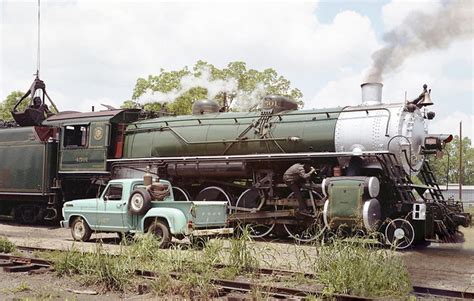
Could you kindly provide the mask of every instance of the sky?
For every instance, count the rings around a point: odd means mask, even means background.
[[[158,74],[160,69],[175,70],[194,65],[197,60],[204,60],[221,68],[233,61],[245,61],[248,67],[260,70],[272,68],[291,81],[292,86],[301,89],[306,108],[319,108],[360,104],[360,87],[372,63],[371,54],[385,45],[384,34],[403,25],[407,17],[415,11],[431,13],[443,8],[447,0],[418,1],[414,0],[316,1],[122,1],[91,0],[53,1],[41,0],[41,37],[40,76],[46,83],[48,93],[61,110],[89,111],[92,107],[101,108],[101,103],[117,106],[131,97],[137,78]],[[431,97],[435,104],[428,109],[436,111],[436,118],[430,122],[430,133],[458,133],[459,122],[463,121],[463,135],[474,137],[473,49],[474,1],[462,0],[450,1],[464,1],[471,16],[470,21],[460,25],[470,27],[470,36],[454,40],[445,47],[420,52],[410,56],[393,71],[384,75],[383,102],[404,102],[406,92],[409,100],[419,95],[425,82],[432,90]],[[37,1],[14,1],[0,0],[0,101],[14,90],[26,91],[33,80],[36,68],[37,22]]]

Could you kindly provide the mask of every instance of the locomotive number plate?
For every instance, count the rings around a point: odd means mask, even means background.
[[[95,128],[93,137],[94,137],[95,140],[101,140],[103,136],[104,131],[102,127],[98,127],[96,128]]]

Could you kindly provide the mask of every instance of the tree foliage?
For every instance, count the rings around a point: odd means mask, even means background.
[[[0,120],[7,121],[12,121],[13,119],[11,112],[16,103],[24,94],[24,92],[18,91],[12,91],[6,98],[1,104],[0,102]],[[26,107],[30,102],[30,98],[29,97],[23,101],[17,109],[19,111],[23,111]]]
[[[446,184],[447,177],[449,183],[459,183],[459,136],[455,136],[452,142],[447,144],[444,151],[444,155],[442,158],[430,157],[429,162],[435,174],[437,181],[441,184]],[[472,146],[471,141],[468,137],[464,137],[463,140],[463,184],[468,185],[474,185],[474,149]],[[449,162],[449,172],[448,169],[448,160]]]
[[[209,98],[209,88],[198,83],[194,86],[186,87],[183,83],[184,77],[191,77],[198,78],[202,76],[204,72],[209,72],[209,82],[218,81],[222,82],[231,81],[236,84],[236,91],[230,93],[222,91],[212,96],[221,106],[228,105],[232,105],[233,101],[243,94],[253,97],[257,97],[255,91],[260,89],[266,94],[278,94],[287,96],[299,102],[300,106],[304,103],[301,101],[302,95],[300,90],[291,87],[290,81],[279,75],[275,70],[270,68],[260,71],[253,69],[247,69],[246,62],[232,62],[222,69],[217,68],[213,65],[204,61],[198,61],[191,70],[187,66],[180,70],[172,71],[167,71],[161,69],[159,75],[149,75],[147,79],[139,78],[136,83],[131,100],[125,101],[121,107],[126,108],[142,107],[146,110],[158,111],[164,109],[168,111],[179,115],[191,113],[192,103],[197,100]],[[164,101],[158,102],[151,102],[141,103],[140,98],[150,91],[157,92],[164,96]],[[175,92],[180,90],[180,94]]]

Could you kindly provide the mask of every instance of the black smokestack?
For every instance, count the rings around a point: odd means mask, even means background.
[[[453,0],[447,2],[438,10],[432,14],[428,14],[417,11],[408,15],[400,25],[384,35],[383,39],[387,44],[385,47],[378,50],[372,54],[373,63],[366,78],[366,82],[382,82],[383,75],[393,70],[402,65],[405,59],[415,54],[424,52],[433,49],[442,49],[446,48],[455,40],[463,38],[472,37],[473,33],[473,9],[474,3],[470,0]]]

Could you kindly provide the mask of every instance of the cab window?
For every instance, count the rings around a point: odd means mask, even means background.
[[[88,143],[89,128],[88,125],[69,125],[64,128],[64,147],[72,148],[77,147],[87,147]]]
[[[106,191],[104,195],[104,199],[109,200],[120,200],[122,199],[122,195],[123,189],[122,185],[118,184],[111,184]]]

